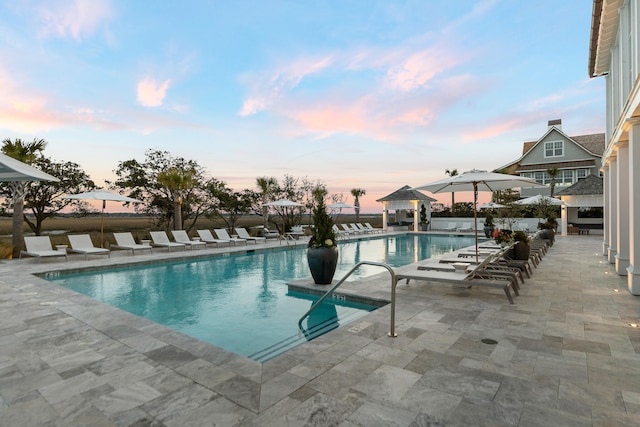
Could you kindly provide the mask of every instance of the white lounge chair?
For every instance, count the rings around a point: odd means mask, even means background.
[[[266,238],[264,237],[256,237],[250,236],[248,232],[245,228],[239,227],[238,227],[234,229],[239,237],[239,238],[244,239],[248,241],[252,241],[257,244],[259,241],[262,242],[266,243]]]
[[[364,223],[364,226],[369,230],[373,232],[381,233],[385,231],[384,230],[383,228],[375,228],[369,223]]]
[[[186,245],[183,243],[171,242],[168,237],[165,231],[151,231],[150,233],[152,241],[152,246],[159,247],[166,247],[170,252],[172,248],[186,248]]]
[[[459,227],[458,227],[456,231],[462,232],[463,231],[472,231],[474,230],[470,223],[461,223],[463,224]]]
[[[349,235],[353,234],[357,234],[358,233],[354,230],[348,225],[344,223],[340,225],[343,227],[344,232],[348,233]]]
[[[67,254],[66,250],[54,250],[52,246],[50,238],[47,236],[33,236],[24,238],[26,250],[21,250],[19,257],[21,259],[23,254],[34,257],[37,257],[40,262],[42,258],[64,256],[67,261]]]
[[[447,226],[448,227],[443,228],[444,231],[456,231],[457,229],[457,223],[453,222],[449,222]]]
[[[354,224],[358,230],[364,233],[371,234],[369,233],[373,233],[373,231],[365,227],[363,224],[359,223],[356,223]]]
[[[472,285],[490,287],[502,289],[506,295],[510,303],[514,304],[510,289],[518,296],[517,284],[514,279],[505,276],[485,274],[482,269],[490,262],[492,258],[488,258],[472,270],[461,269],[460,272],[454,271],[440,271],[420,268],[419,264],[414,264],[396,269],[396,280],[405,279],[407,284],[412,280],[422,280],[432,282],[448,283],[460,287],[471,287]],[[461,263],[467,268],[470,267],[465,263]]]
[[[105,248],[98,248],[94,246],[92,240],[88,234],[84,234],[82,235],[69,235],[68,237],[70,244],[71,248],[69,249],[71,252],[84,254],[85,260],[88,259],[88,255],[108,255],[110,258],[110,250]]]
[[[174,238],[175,242],[183,244],[192,249],[195,247],[199,247],[206,248],[206,243],[202,241],[198,240],[191,240],[185,230],[172,230],[172,234]]]
[[[111,245],[112,248],[127,250],[131,250],[134,256],[136,250],[148,250],[152,253],[152,246],[148,245],[137,244],[134,239],[130,232],[123,232],[119,233],[113,233],[116,243],[115,245]]]
[[[206,229],[201,229],[203,230],[197,230],[197,232],[202,242],[206,244],[215,244],[217,248],[218,247],[222,244],[231,244],[231,241],[229,240],[218,239],[214,237],[210,230]]]
[[[335,223],[332,227],[332,229],[336,235],[337,238],[349,237],[348,236],[350,233],[346,231],[342,230],[339,229]]]
[[[239,243],[244,243],[245,245],[247,244],[247,240],[239,238],[233,237],[231,237],[225,229],[214,229],[215,233],[219,239],[227,240],[236,245]]]
[[[515,225],[515,230],[523,231],[527,233],[530,231],[529,227],[527,223],[523,221],[519,222]]]

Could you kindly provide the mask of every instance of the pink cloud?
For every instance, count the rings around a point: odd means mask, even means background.
[[[140,104],[144,106],[153,107],[161,106],[166,95],[166,92],[169,87],[171,81],[169,78],[160,84],[150,77],[146,77],[139,82],[138,81],[137,90],[137,99]]]
[[[111,5],[108,0],[86,0],[64,1],[59,0],[45,2],[36,9],[36,17],[41,23],[40,35],[45,36],[53,35],[64,38],[71,37],[77,41],[93,34],[102,26],[112,18],[113,14]]]

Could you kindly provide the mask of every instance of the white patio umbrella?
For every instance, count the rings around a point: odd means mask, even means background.
[[[520,205],[528,205],[541,204],[546,203],[550,205],[562,205],[567,203],[559,199],[544,195],[537,195],[526,198],[513,202]]]
[[[264,206],[281,207],[301,207],[305,205],[286,199],[281,199],[273,202],[265,203]]]
[[[480,209],[495,209],[505,207],[504,205],[497,203],[493,202],[489,202],[477,207]]]
[[[451,176],[445,179],[413,188],[415,190],[425,190],[434,193],[469,191],[474,191],[474,222],[475,238],[476,262],[478,262],[478,241],[477,218],[477,205],[478,191],[489,191],[491,192],[513,188],[527,186],[537,186],[540,184],[535,180],[513,175],[490,172],[475,169],[463,173],[459,175]]]
[[[65,196],[64,197],[65,199],[84,200],[102,200],[101,223],[101,239],[100,244],[102,248],[104,240],[103,236],[104,214],[104,210],[106,206],[106,201],[113,201],[125,203],[141,203],[143,201],[102,190],[96,190],[96,191],[81,193]]]
[[[341,212],[343,208],[348,209],[352,209],[355,207],[353,206],[343,202],[340,202],[329,205],[327,205],[327,208],[332,209],[338,209],[338,215],[337,213],[335,223],[338,219]]]
[[[278,208],[284,208],[285,216],[287,211],[286,209],[290,207],[303,207],[303,204],[286,199],[281,199],[276,201],[263,204],[263,206],[268,206]],[[283,228],[282,232],[284,235],[285,229],[285,224],[283,221]],[[282,212],[278,211],[278,213],[282,218],[283,216]],[[273,223],[277,226],[275,222]]]
[[[59,182],[59,179],[40,170],[17,160],[4,154],[0,153],[0,181],[6,182],[23,181],[48,181]]]

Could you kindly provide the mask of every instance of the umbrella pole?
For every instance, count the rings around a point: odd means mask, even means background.
[[[478,195],[477,184],[476,182],[473,183],[474,189],[474,218],[475,240],[475,244],[476,262],[476,266],[478,263],[479,257],[478,240],[478,236],[477,215],[477,199]]]
[[[100,247],[103,248],[104,248],[103,230],[104,222],[104,211],[106,204],[106,200],[103,200],[101,215],[101,238]]]

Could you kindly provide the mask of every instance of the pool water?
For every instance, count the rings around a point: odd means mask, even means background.
[[[302,325],[313,333],[309,336],[298,336],[297,321],[317,299],[309,295],[288,292],[286,283],[298,279],[310,277],[306,260],[306,248],[287,249],[283,248],[199,259],[159,263],[108,270],[89,271],[46,278],[60,285],[232,352],[258,360],[265,361],[305,341],[363,316],[378,307],[345,301],[326,300]],[[418,236],[402,235],[339,243],[339,262],[335,278],[339,279],[358,262],[362,260],[384,262],[396,267],[434,256],[473,244],[473,238],[449,236],[422,235]],[[354,276],[364,277],[385,270],[364,265]]]

